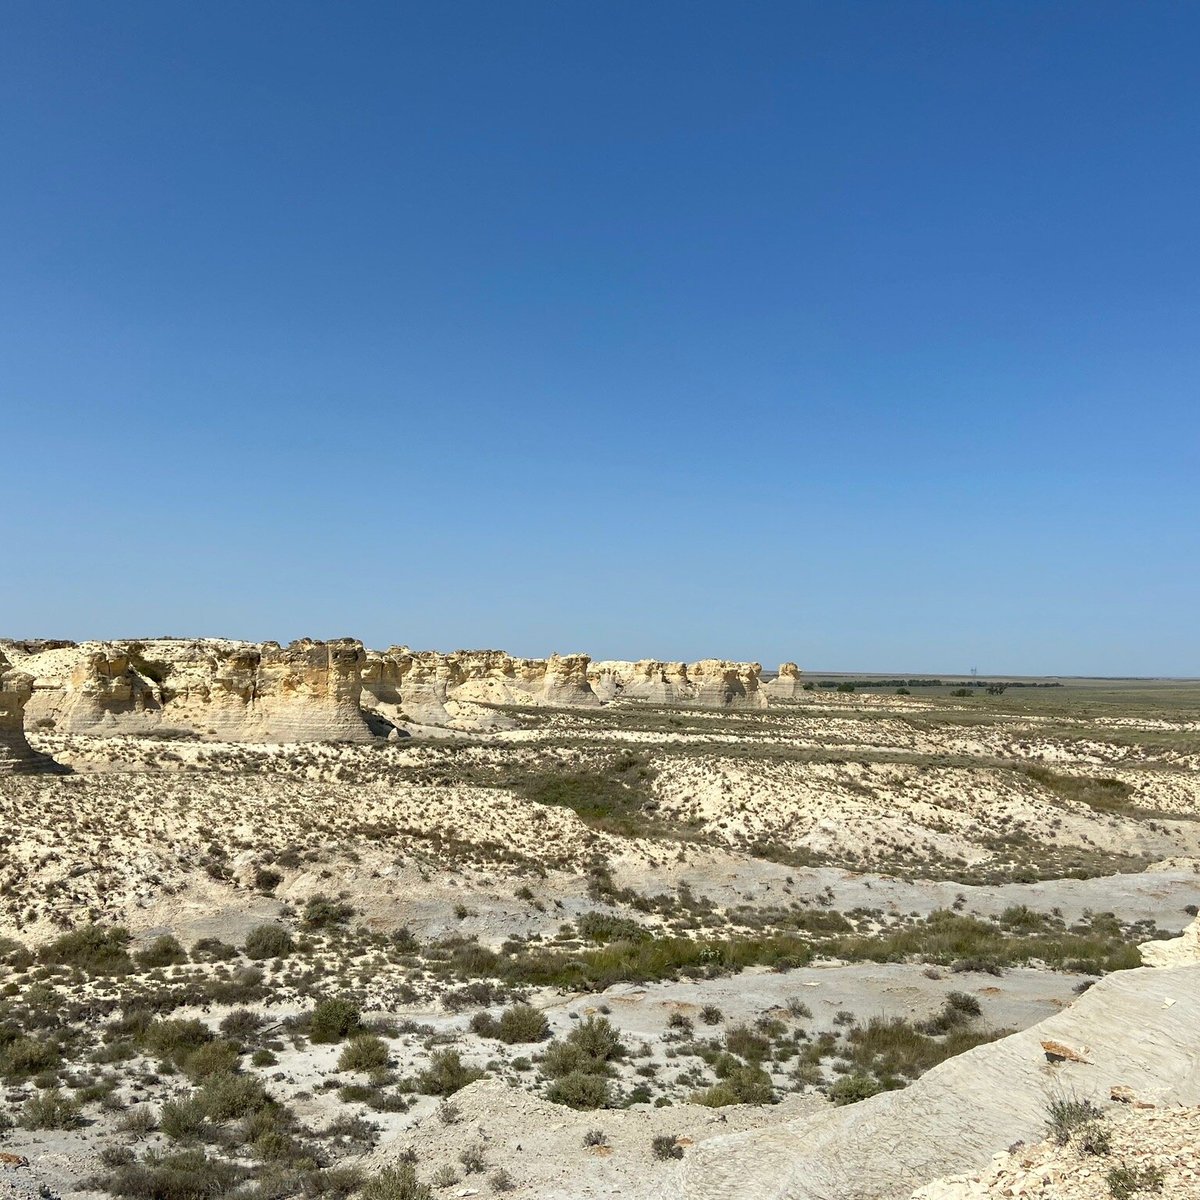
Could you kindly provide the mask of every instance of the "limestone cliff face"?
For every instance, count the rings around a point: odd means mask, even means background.
[[[711,659],[690,663],[641,660],[634,662],[612,660],[593,663],[589,671],[594,690],[605,700],[621,697],[667,705],[688,704],[706,707],[765,707],[768,701],[760,685],[761,664]]]
[[[780,664],[778,674],[775,678],[762,685],[765,692],[773,699],[794,699],[802,693],[803,686],[801,677],[802,673],[795,662],[785,662]]]
[[[71,670],[69,689],[74,701],[64,712],[61,727],[67,733],[87,733],[105,725],[116,731],[124,721],[132,727],[143,725],[142,718],[161,713],[162,702],[152,683],[134,671],[128,653],[120,648],[105,648],[82,656]]]
[[[28,716],[61,732],[97,735],[175,730],[227,740],[266,742],[309,741],[368,741],[372,736],[359,702],[365,653],[357,641],[318,642],[305,639],[282,648],[277,642],[258,645],[217,640],[93,643],[32,650],[20,662],[36,679]]]
[[[14,669],[4,654],[0,652],[0,776],[15,773],[53,772],[64,770],[49,757],[34,750],[29,744],[24,731],[24,713],[33,690],[33,678],[27,674]]]
[[[514,723],[498,709],[510,706],[594,706],[618,697],[720,708],[766,706],[768,689],[760,685],[761,665],[713,659],[688,664],[653,660],[594,662],[585,654],[552,655],[543,659],[519,658],[498,650],[415,651],[404,645],[369,652],[356,640],[249,643],[217,639],[157,639],[107,642],[4,642],[13,664],[35,680],[24,710],[27,725],[77,735],[151,734],[176,731],[203,738],[249,742],[367,741],[407,723],[481,730]]]
[[[254,706],[271,741],[368,741],[372,736],[360,708],[361,676],[366,657],[362,643],[349,639],[327,642],[301,640],[283,648],[274,642],[263,645],[257,673]]]
[[[392,647],[381,653],[369,652],[363,671],[364,702],[391,719],[402,717],[423,724],[442,725],[452,720],[455,705],[549,705],[557,707],[599,704],[599,700],[588,683],[587,670],[590,659],[585,655],[554,655],[547,659],[522,659],[497,650],[467,650],[444,654],[436,652],[415,652],[406,647]]]
[[[695,704],[706,707],[765,707],[768,701],[760,686],[762,666],[758,663],[740,663],[721,660],[704,660],[689,665],[688,674],[696,689]]]

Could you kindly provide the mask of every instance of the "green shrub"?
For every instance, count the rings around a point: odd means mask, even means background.
[[[374,1173],[359,1193],[359,1200],[432,1200],[432,1190],[430,1186],[419,1181],[414,1167],[411,1163],[403,1162],[382,1169]]]
[[[256,960],[261,960],[286,957],[291,954],[294,948],[294,941],[287,929],[275,924],[263,924],[252,929],[245,939],[244,948],[247,957]]]
[[[498,1020],[485,1010],[473,1015],[470,1022],[471,1031],[481,1037],[494,1038],[498,1036],[499,1025]]]
[[[159,1123],[162,1133],[172,1141],[190,1141],[199,1138],[206,1125],[206,1115],[203,1107],[195,1096],[165,1101],[160,1114]]]
[[[375,1035],[361,1034],[352,1038],[342,1051],[338,1061],[338,1069],[342,1071],[367,1071],[387,1065],[389,1058],[389,1050],[385,1042]]]
[[[541,1061],[541,1071],[547,1078],[558,1079],[580,1075],[608,1076],[614,1073],[613,1062],[625,1055],[626,1051],[618,1032],[605,1017],[589,1017],[574,1028],[565,1038],[556,1040],[549,1045]],[[607,1083],[603,1089],[607,1096]],[[558,1102],[571,1103],[565,1099]],[[589,1104],[582,1107],[596,1107]]]
[[[508,983],[598,992],[618,982],[647,982],[685,977],[708,977],[721,973],[732,973],[750,966],[767,966],[782,970],[805,965],[813,958],[813,950],[806,940],[790,934],[708,940],[680,936],[634,941],[620,940],[579,952],[532,947],[498,962],[498,972]]]
[[[604,1017],[589,1016],[577,1025],[567,1036],[566,1041],[577,1047],[589,1057],[598,1062],[606,1062],[623,1058],[626,1052],[618,1030]]]
[[[754,1063],[761,1062],[770,1051],[770,1043],[768,1039],[744,1026],[736,1026],[727,1030],[724,1039],[727,1051]]]
[[[33,1130],[63,1130],[77,1127],[81,1122],[81,1105],[54,1086],[31,1097],[22,1108],[21,1123],[25,1128]]]
[[[1094,1121],[1079,1128],[1075,1137],[1076,1143],[1081,1153],[1099,1156],[1106,1156],[1111,1153],[1111,1134],[1101,1121]]]
[[[182,964],[189,961],[187,953],[175,937],[168,934],[158,938],[147,947],[134,955],[136,962],[143,967],[153,969]]]
[[[4,936],[0,936],[0,964],[10,968],[15,971],[26,970],[34,961],[34,955],[23,945],[14,939]]]
[[[356,1166],[336,1166],[305,1171],[300,1180],[301,1192],[306,1197],[324,1197],[333,1200],[346,1200],[363,1187],[362,1171]]]
[[[192,946],[192,957],[196,962],[219,961],[227,961],[237,956],[237,949],[233,945],[223,942],[219,938],[201,938]]]
[[[459,1155],[459,1160],[462,1164],[466,1174],[482,1174],[487,1168],[485,1149],[482,1143],[475,1143],[464,1148]]]
[[[336,901],[322,894],[317,894],[309,898],[305,906],[301,920],[303,927],[308,930],[326,930],[345,925],[355,914],[354,908],[348,904]]]
[[[466,1067],[462,1062],[459,1051],[451,1049],[443,1049],[432,1054],[429,1067],[419,1073],[416,1080],[417,1090],[423,1094],[448,1096],[453,1094],[474,1081],[483,1077],[485,1073],[481,1070]]]
[[[1095,811],[1103,813],[1125,813],[1136,807],[1133,802],[1134,791],[1131,785],[1115,778],[1105,778],[1082,775],[1063,774],[1042,766],[1030,766],[1025,769],[1026,775],[1046,788],[1059,800],[1083,804]]]
[[[274,892],[283,879],[282,873],[273,869],[260,866],[256,866],[254,872],[254,885],[257,890],[269,895]]]
[[[524,1044],[544,1041],[549,1035],[550,1029],[548,1020],[541,1011],[529,1004],[519,1003],[504,1010],[500,1015],[495,1036],[507,1044]]]
[[[576,1070],[554,1079],[546,1089],[547,1100],[579,1110],[589,1110],[605,1107],[609,1102],[610,1096],[608,1079],[600,1075]]]
[[[576,926],[581,937],[600,944],[605,944],[616,940],[635,941],[648,940],[651,935],[647,929],[630,919],[596,911],[583,913],[576,921]]]
[[[356,1005],[345,999],[334,997],[319,1002],[314,1009],[309,1023],[309,1036],[312,1043],[326,1044],[340,1041],[359,1032],[362,1028],[360,1010]]]
[[[200,1081],[214,1075],[230,1074],[236,1071],[241,1053],[237,1047],[226,1041],[211,1041],[189,1054],[182,1065],[185,1073],[192,1081]]]
[[[155,1022],[145,1029],[141,1040],[148,1052],[156,1058],[181,1068],[193,1053],[214,1040],[214,1035],[204,1023],[197,1019],[182,1020],[175,1019]]]
[[[952,991],[947,995],[945,1003],[948,1009],[972,1017],[981,1015],[982,1011],[981,1005],[978,999],[968,993],[960,991]]]
[[[691,1102],[713,1107],[721,1107],[734,1104],[752,1104],[761,1105],[774,1103],[776,1099],[770,1076],[759,1066],[741,1064],[727,1072],[721,1082],[706,1090],[693,1094]]]
[[[1102,1110],[1089,1100],[1070,1095],[1052,1098],[1047,1105],[1047,1130],[1058,1145],[1066,1145],[1077,1131],[1102,1118]]]
[[[273,1103],[259,1080],[252,1075],[217,1074],[206,1078],[197,1095],[197,1100],[204,1114],[212,1120],[217,1122],[244,1117],[269,1106]]]
[[[936,1036],[945,1034],[969,1024],[982,1012],[981,1005],[975,997],[960,991],[954,991],[948,995],[940,1012],[931,1017],[916,1023],[915,1028],[922,1033]]]
[[[131,937],[125,928],[89,925],[63,935],[40,949],[37,955],[40,961],[49,965],[72,966],[91,974],[124,974],[132,970],[133,964],[126,950]]]
[[[654,1158],[660,1161],[669,1161],[673,1159],[682,1159],[684,1155],[683,1147],[679,1145],[677,1137],[672,1135],[657,1135],[652,1140],[651,1146]]]
[[[116,1124],[118,1131],[137,1137],[144,1137],[155,1131],[159,1123],[153,1110],[147,1104],[138,1104],[129,1108],[118,1120]]]
[[[0,1048],[0,1073],[7,1079],[16,1080],[32,1076],[57,1068],[62,1061],[56,1045],[47,1039],[37,1039],[21,1035]]]
[[[1107,1172],[1106,1181],[1110,1195],[1116,1200],[1127,1200],[1141,1192],[1161,1192],[1165,1176],[1162,1169],[1153,1165],[1140,1168],[1132,1168],[1123,1164]]]
[[[150,1151],[142,1162],[123,1165],[105,1180],[104,1187],[111,1195],[137,1200],[208,1200],[230,1194],[246,1176],[244,1169],[225,1161],[209,1158],[201,1149],[161,1154]]]
[[[835,1104],[842,1105],[855,1103],[868,1098],[883,1090],[882,1085],[871,1077],[860,1072],[844,1076],[835,1082],[829,1090],[829,1097]]]
[[[241,1042],[253,1036],[264,1025],[264,1018],[252,1010],[244,1008],[239,1008],[228,1013],[222,1020],[219,1027],[222,1033],[230,1038]]]

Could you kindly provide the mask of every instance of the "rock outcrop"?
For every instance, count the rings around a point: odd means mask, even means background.
[[[1141,968],[1113,973],[1101,980],[1070,1007],[1031,1028],[953,1057],[901,1091],[889,1091],[808,1120],[705,1141],[684,1162],[668,1194],[679,1200],[715,1200],[737,1195],[742,1200],[896,1200],[942,1176],[984,1168],[994,1154],[1019,1141],[1034,1142],[1044,1137],[1047,1097],[1067,1094],[1105,1104],[1115,1086],[1155,1103],[1200,1104],[1200,964],[1166,969]],[[1047,1040],[1078,1048],[1084,1062],[1049,1059],[1041,1044]]]
[[[543,659],[519,658],[497,650],[415,651],[404,645],[370,652],[354,639],[257,644],[219,639],[149,639],[145,641],[86,642],[10,641],[3,643],[16,666],[35,678],[25,717],[31,725],[68,735],[183,734],[231,742],[366,741],[408,724],[476,729],[513,724],[500,710],[508,706],[590,707],[619,697],[661,704],[719,708],[766,707],[769,689],[761,684],[761,664],[711,659],[690,663],[651,660],[594,662],[585,654],[552,655]]]
[[[587,679],[588,655],[553,655],[547,659],[522,659],[495,650],[459,651],[453,653],[415,652],[406,647],[392,647],[381,653],[369,652],[363,671],[364,703],[391,720],[406,720],[427,725],[443,725],[453,720],[457,705],[543,705],[562,707],[599,704],[599,700]]]
[[[1200,963],[1200,916],[1197,916],[1184,930],[1181,936],[1169,939],[1145,942],[1138,945],[1143,964],[1154,967],[1174,967]]]
[[[0,652],[0,775],[19,773],[60,772],[65,769],[47,756],[36,751],[29,744],[24,729],[24,712],[32,693],[33,677],[13,668],[4,654]]]
[[[664,705],[684,704],[716,708],[765,707],[769,701],[761,685],[761,664],[711,659],[691,663],[642,660],[635,662],[609,660],[593,663],[587,674],[595,692],[605,700],[620,698],[641,700]]]
[[[319,741],[366,741],[373,737],[359,702],[366,655],[360,643],[349,639],[328,642],[301,640],[284,647],[272,642],[258,645],[217,640],[177,641],[164,639],[144,642],[87,643],[28,652],[19,665],[36,677],[27,718],[62,733],[98,735],[179,732],[228,740],[259,742]]]
[[[785,700],[794,699],[801,695],[803,688],[801,677],[802,673],[795,662],[785,662],[780,664],[776,677],[763,684],[763,689],[771,699],[780,699]]]

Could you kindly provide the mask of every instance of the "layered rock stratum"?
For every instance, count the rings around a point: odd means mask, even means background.
[[[802,673],[797,664],[789,661],[780,664],[776,677],[763,685],[765,690],[770,697],[781,699],[794,699],[799,696],[802,691]]]
[[[546,659],[517,658],[497,650],[459,651],[447,654],[414,651],[405,646],[396,646],[382,652],[368,652],[364,673],[364,703],[387,717],[434,725],[448,724],[455,710],[447,704],[511,705],[586,706],[600,703],[587,678],[588,655],[553,655]]]
[[[142,641],[74,642],[10,641],[4,644],[15,666],[32,678],[32,694],[22,701],[26,726],[71,735],[161,734],[174,732],[218,740],[275,743],[323,741],[363,742],[409,725],[475,729],[497,724],[496,711],[512,706],[586,707],[618,699],[719,708],[766,707],[760,664],[711,659],[688,664],[652,661],[593,663],[588,654],[555,654],[543,659],[518,658],[499,650],[415,651],[404,645],[371,651],[355,640],[248,643],[221,639],[149,639]]]
[[[765,707],[769,701],[761,685],[762,664],[708,659],[691,663],[650,660],[627,661],[609,660],[591,663],[587,670],[587,677],[597,695],[606,700],[618,698],[642,700],[662,704],[684,704],[716,708]]]
[[[20,773],[54,772],[62,769],[51,758],[34,750],[29,744],[24,729],[24,711],[32,694],[33,680],[28,674],[14,669],[4,654],[0,651],[0,775]]]
[[[360,703],[365,654],[360,643],[347,639],[328,642],[301,640],[284,647],[271,641],[260,645],[214,640],[179,641],[162,639],[143,642],[93,642],[44,648],[28,643],[12,643],[12,652],[25,651],[18,664],[34,677],[33,694],[27,706],[26,723],[70,734],[158,733],[176,731],[222,739],[267,742],[368,741],[373,735]]]

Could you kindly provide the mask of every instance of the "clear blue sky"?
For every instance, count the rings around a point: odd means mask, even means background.
[[[0,411],[3,419],[0,632],[13,636],[230,635],[250,638],[355,635],[374,645],[500,646],[525,655],[582,648],[597,656],[788,658],[821,669],[1200,675],[1200,6],[1188,3],[683,3],[562,0],[508,3],[7,3],[0,10]]]

